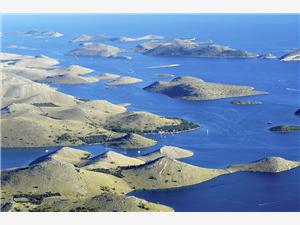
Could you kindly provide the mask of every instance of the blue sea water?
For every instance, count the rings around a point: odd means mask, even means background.
[[[300,160],[300,142],[299,133],[272,133],[267,129],[271,126],[282,124],[300,124],[300,118],[293,114],[299,106],[300,82],[300,64],[293,62],[281,62],[275,59],[219,59],[168,57],[152,57],[133,52],[132,48],[138,43],[129,43],[105,42],[129,50],[123,54],[132,56],[133,60],[110,59],[94,57],[85,57],[75,58],[64,54],[79,45],[68,42],[73,38],[83,34],[103,34],[113,37],[127,36],[136,37],[148,34],[155,34],[170,38],[182,37],[186,38],[195,37],[199,40],[212,40],[216,43],[259,53],[271,53],[280,56],[295,48],[300,48],[299,37],[299,15],[281,15],[241,14],[229,15],[224,14],[186,15],[78,15],[2,15],[2,32],[26,31],[34,29],[45,31],[57,31],[63,33],[63,37],[55,39],[40,39],[18,35],[6,35],[1,39],[2,51],[14,53],[36,55],[43,54],[58,59],[62,66],[76,64],[94,69],[96,75],[106,72],[140,77],[145,82],[135,85],[107,89],[103,82],[81,85],[54,85],[58,90],[81,98],[96,99],[106,99],[114,103],[131,103],[128,110],[147,111],[166,116],[178,116],[202,125],[202,129],[173,135],[148,135],[159,141],[155,147],[139,150],[114,150],[130,156],[135,156],[153,151],[163,145],[172,145],[192,150],[195,156],[182,160],[195,165],[214,168],[221,168],[232,164],[252,161],[268,156],[279,156],[292,160]],[[223,176],[207,182],[189,187],[171,190],[147,191],[137,191],[130,194],[152,201],[170,205],[177,211],[300,211],[300,170],[296,169],[279,174],[241,173]],[[268,91],[269,95],[239,98],[263,101],[262,105],[239,106],[230,104],[231,99],[226,99],[211,101],[192,102],[173,99],[163,95],[145,91],[141,89],[157,80],[169,80],[173,78],[158,77],[162,72],[177,75],[192,75],[207,81],[254,86],[256,90]],[[1,169],[28,165],[36,157],[46,154],[45,149],[53,151],[59,148],[1,149]],[[107,150],[104,146],[98,145],[76,147],[91,152],[95,155]],[[37,49],[35,50],[15,50],[6,48],[10,44],[17,44]],[[149,69],[145,67],[177,63],[182,66],[171,68]],[[274,124],[268,125],[268,120]]]

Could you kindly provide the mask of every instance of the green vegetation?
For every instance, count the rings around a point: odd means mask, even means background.
[[[109,186],[100,186],[100,190],[106,192],[111,192],[111,190]]]
[[[89,153],[83,153],[84,157],[81,157],[82,160],[88,159],[89,158],[91,154]]]
[[[147,208],[145,204],[146,203],[140,202],[139,202],[139,204],[137,206],[142,209],[149,210],[148,206]]]
[[[96,212],[96,209],[87,207],[77,207],[74,209],[70,209],[69,212]]]
[[[173,119],[180,120],[180,124],[169,125],[165,126],[158,127],[154,129],[150,130],[146,130],[142,128],[135,128],[137,129],[131,128],[123,128],[117,125],[112,124],[106,127],[104,127],[115,132],[122,133],[135,133],[139,134],[148,133],[158,133],[162,132],[169,133],[183,131],[196,129],[200,127],[200,126],[189,121],[176,117],[167,117],[167,119]]]
[[[82,98],[77,98],[77,100],[81,101],[86,102],[90,101],[90,99]]]
[[[120,168],[108,169],[102,168],[98,168],[96,169],[92,169],[91,171],[104,173],[112,175],[117,177],[121,178],[125,177],[122,174],[122,172]]]
[[[102,143],[106,141],[107,141],[107,136],[103,135],[92,135],[88,136],[78,137],[79,139],[87,144]]]
[[[16,202],[29,203],[33,204],[38,205],[42,203],[44,198],[57,196],[61,196],[61,194],[59,193],[46,192],[43,194],[17,194],[13,195],[13,200]],[[26,199],[24,202],[24,198]],[[21,200],[18,200],[19,199]]]
[[[51,102],[47,102],[43,103],[33,103],[31,104],[37,107],[59,107],[59,106]]]
[[[73,137],[69,134],[65,133],[59,136],[57,136],[56,141],[59,142],[72,141],[73,139]]]

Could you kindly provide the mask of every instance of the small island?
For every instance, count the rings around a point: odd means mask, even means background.
[[[234,100],[230,102],[231,104],[238,105],[261,105],[262,103],[261,101],[251,100]]]
[[[198,78],[190,76],[184,76],[175,78],[169,82],[156,82],[144,88],[144,90],[160,93],[164,94],[170,97],[175,98],[186,100],[210,100],[226,98],[233,97],[247,96],[267,94],[267,92],[257,91],[253,88],[248,86],[244,86],[232,85],[216,83],[206,82]]]
[[[279,132],[293,132],[300,131],[300,126],[296,125],[278,125],[280,126],[276,126],[269,128],[270,131]]]
[[[119,53],[124,52],[125,52],[125,50],[115,46],[104,44],[97,44],[87,43],[80,47],[70,51],[65,55],[74,56],[88,56],[93,57],[91,56],[110,57],[114,57],[118,56]]]

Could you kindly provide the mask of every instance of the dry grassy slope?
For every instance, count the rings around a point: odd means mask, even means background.
[[[178,77],[169,82],[156,82],[144,88],[146,90],[154,92],[162,93],[170,97],[182,99],[187,100],[209,100],[225,98],[232,97],[247,96],[256,95],[267,94],[267,92],[257,91],[252,88],[253,87],[246,86],[232,85],[216,83],[205,82],[202,80],[195,77],[187,76],[182,77]]]
[[[106,118],[116,114],[122,113],[126,111],[126,108],[122,106],[113,104],[105,100],[92,100],[94,101],[82,102],[74,106],[57,108],[53,107],[43,109],[45,113],[48,113],[48,116],[63,120],[75,120],[88,122],[98,124],[103,124]]]
[[[108,145],[112,147],[124,149],[136,149],[149,147],[155,145],[156,145],[157,141],[150,139],[137,134],[126,134],[126,135],[116,138],[112,139],[106,143]]]
[[[109,151],[94,157],[90,159],[86,162],[82,168],[90,170],[93,169],[101,168],[106,169],[112,169],[120,167],[124,167],[129,166],[145,164],[143,163],[145,162],[136,158],[128,157],[124,155],[111,151]]]
[[[1,93],[3,97],[3,106],[1,123],[2,133],[2,146],[7,147],[15,147],[72,145],[85,144],[77,137],[95,135],[105,135],[110,139],[119,138],[126,134],[120,134],[103,129],[103,125],[107,117],[125,112],[126,108],[122,106],[113,104],[104,100],[97,100],[85,102],[78,101],[72,96],[66,95],[46,86],[18,76],[13,76],[3,75],[3,86]],[[134,140],[132,146],[143,147],[149,146],[150,140],[142,138],[138,140]],[[57,143],[57,138],[67,133],[70,138],[61,140]],[[36,104],[52,104],[55,106],[40,106]],[[152,146],[156,142],[151,142]]]
[[[67,53],[67,55],[76,56],[94,56],[109,57],[116,56],[120,53],[126,51],[115,46],[103,44],[85,44],[84,46],[77,48]]]
[[[226,168],[228,171],[233,172],[245,171],[256,172],[267,172],[276,173],[289,170],[297,167],[300,166],[300,162],[287,160],[283,158],[279,157],[268,157],[251,163],[241,164],[232,165]]]
[[[299,166],[300,166],[300,162],[296,161],[291,161],[278,157],[270,157],[246,164],[233,165],[223,169],[212,169],[195,166],[178,161],[174,159],[163,157],[147,163],[143,165],[129,168],[122,170],[123,179],[129,183],[133,187],[137,189],[160,189],[180,187],[204,182],[214,178],[220,175],[246,171],[251,172],[265,172],[276,173],[290,170]]]
[[[80,83],[95,82],[99,80],[92,77],[87,77],[81,76],[93,72],[93,70],[77,65],[72,65],[68,67],[61,68],[57,68],[53,67],[60,63],[56,60],[46,56],[41,56],[37,57],[22,55],[13,55],[4,53],[0,56],[4,61],[1,62],[2,67],[2,71],[11,75],[17,75],[31,80],[45,82],[70,83],[68,84],[76,83]]]
[[[33,114],[35,115],[1,118],[1,125],[2,139],[1,141],[2,147],[27,147],[50,146],[79,145],[84,144],[77,136],[87,136],[91,134],[98,135],[102,135],[110,137],[118,137],[119,135],[101,128],[96,128],[84,122],[72,120],[65,120],[53,119],[49,117]],[[67,138],[63,138],[66,134]]]
[[[64,147],[52,153],[42,156],[36,159],[32,162],[29,164],[36,164],[45,161],[49,159],[55,159],[60,160],[65,162],[70,163],[74,165],[80,165],[86,163],[87,160],[91,157],[91,153],[89,152],[73,148],[68,147]]]
[[[203,182],[211,179],[220,175],[228,173],[227,171],[220,169],[213,169],[203,168],[184,163],[176,160],[165,157],[153,161],[141,166],[123,170],[121,175],[124,175],[124,180],[128,182],[132,186],[137,189],[159,189],[172,188],[186,186]]]
[[[164,126],[170,126],[170,125],[174,126],[178,125],[182,122],[181,121],[177,119],[170,119],[150,113],[146,112],[124,112],[126,113],[116,115],[111,117],[107,120],[107,127],[111,127],[113,129],[117,129],[126,131],[127,130],[134,130],[137,132],[145,133],[150,132]]]
[[[103,194],[94,196],[89,198],[79,199],[71,199],[59,196],[45,198],[41,204],[34,204],[18,202],[10,202],[1,210],[8,211],[19,211],[50,212],[170,212],[174,210],[167,206],[157,204],[141,199],[131,196],[121,195],[117,195],[110,193],[103,193]]]
[[[36,211],[61,211],[65,212],[72,211],[86,211],[109,212],[149,212],[170,212],[174,210],[167,206],[157,204],[140,199],[132,196],[116,195],[107,193],[107,194],[98,195],[91,198],[86,199],[75,202],[67,199],[60,199],[54,198],[50,199],[46,199],[43,204],[37,207]]]
[[[76,101],[74,97],[69,95],[64,94],[55,90],[55,89],[51,88],[46,85],[37,83],[25,78],[18,76],[6,73],[2,73],[1,79],[2,83],[2,88],[1,92],[2,100],[2,108],[7,106],[13,103],[40,103],[51,102],[61,106],[71,105],[75,105]]]
[[[117,78],[107,83],[107,85],[112,86],[128,85],[131,84],[139,83],[143,81],[144,80],[133,77],[127,76],[123,76],[118,78]]]
[[[1,77],[3,85],[1,92],[2,98],[1,121],[3,138],[1,142],[3,147],[28,147],[76,145],[98,143],[102,143],[119,148],[142,148],[154,145],[156,141],[146,138],[134,133],[149,133],[182,131],[191,129],[191,124],[179,119],[175,119],[167,118],[144,112],[127,112],[125,107],[105,101],[98,100],[85,102],[81,100],[76,99],[72,96],[61,93],[46,85],[37,83],[29,79],[8,72],[4,72]],[[55,60],[44,56],[38,57],[11,55],[5,55],[1,58],[6,58],[14,64],[18,64],[18,67],[33,69],[48,67],[55,64]],[[78,77],[84,73],[90,72],[90,70],[79,66],[71,66],[67,68],[48,69],[49,74],[54,74],[62,72],[76,73]],[[103,79],[115,77],[117,75],[106,74]],[[8,62],[4,60],[4,64],[9,67]],[[27,63],[30,68],[26,67]]]
[[[10,198],[12,194],[23,193],[42,194],[46,192],[59,193],[63,196],[70,198],[76,198],[92,196],[106,192],[103,187],[110,189],[113,193],[122,194],[129,192],[131,189],[126,182],[112,175],[80,169],[71,164],[58,159],[50,158],[37,164],[33,164],[25,168],[6,170],[2,171],[1,184],[1,188],[6,194],[6,198]]]
[[[163,146],[158,150],[142,156],[138,157],[141,160],[146,161],[144,162],[155,160],[162,157],[167,157],[173,159],[179,159],[193,156],[193,152],[191,151],[180,148],[173,146]]]

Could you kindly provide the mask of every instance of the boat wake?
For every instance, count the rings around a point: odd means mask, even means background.
[[[298,89],[290,88],[286,88],[286,90],[291,91],[296,91],[300,92],[300,90]]]

